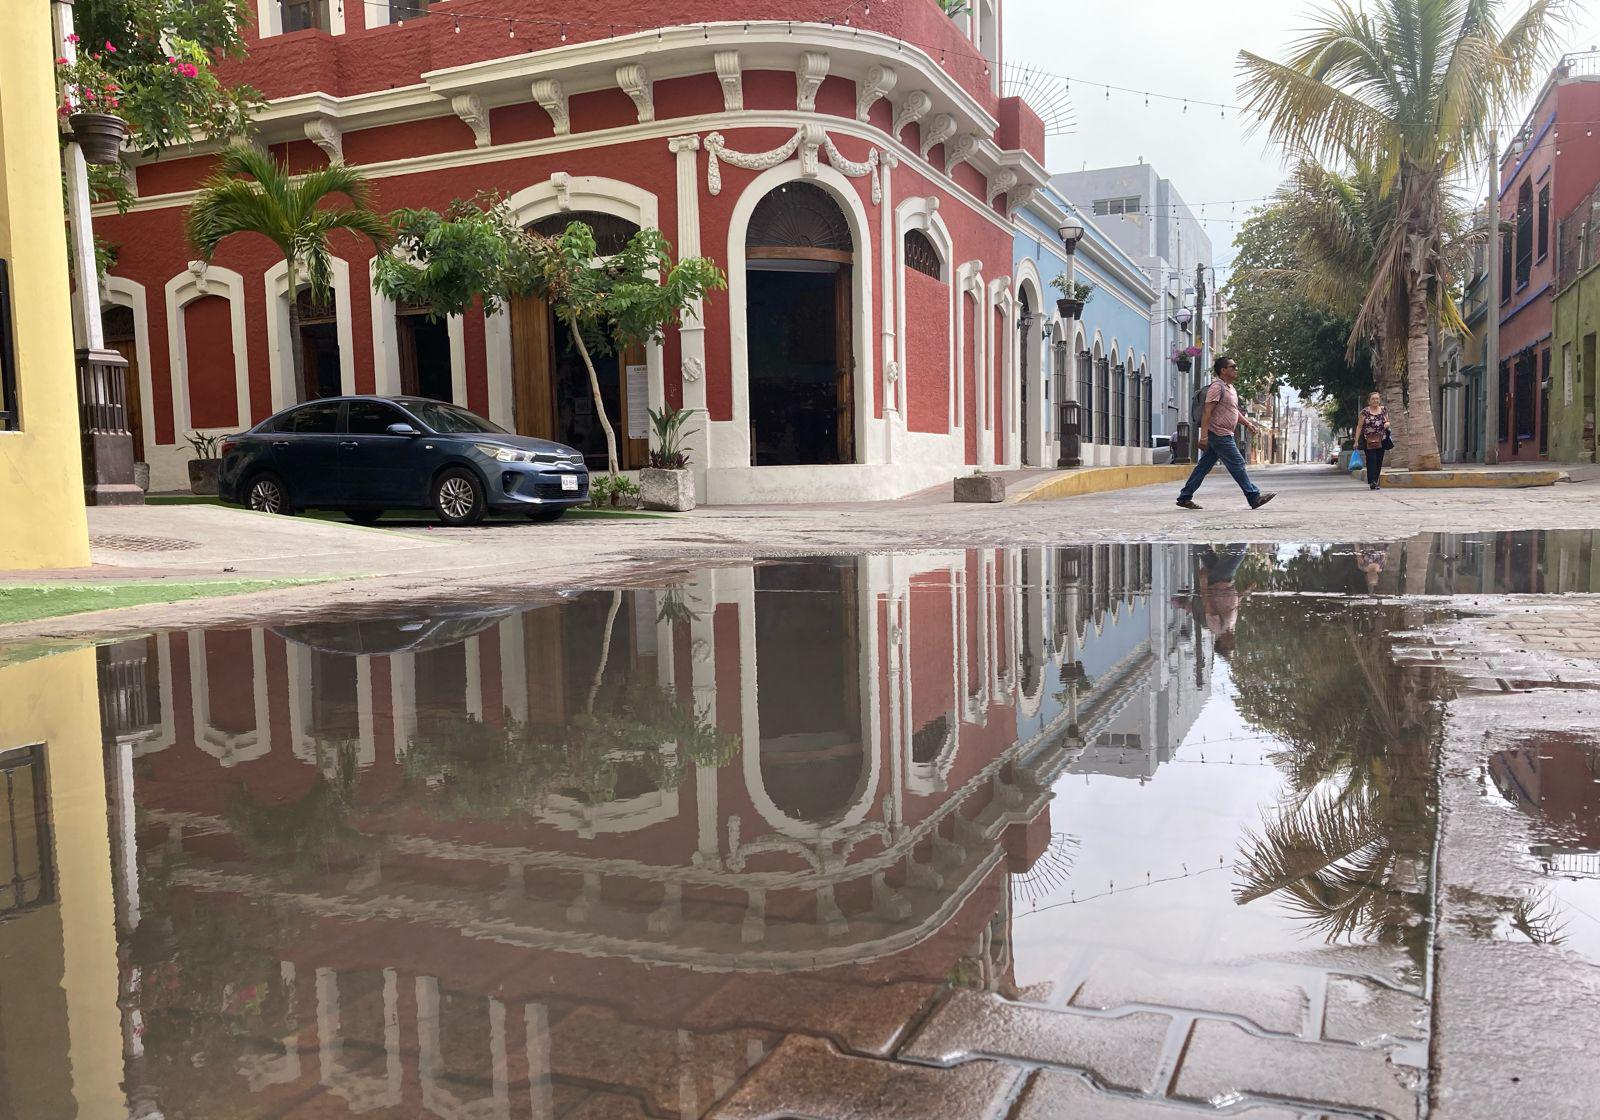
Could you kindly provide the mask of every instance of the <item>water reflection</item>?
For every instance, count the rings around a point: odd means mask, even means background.
[[[52,780],[29,785],[42,753],[3,753],[10,821],[40,823],[52,842],[7,848],[16,903],[58,905],[34,884],[62,884],[55,924],[0,924],[0,960],[60,994],[29,1003],[41,1054],[0,1081],[18,1116],[87,1116],[111,1088],[136,1115],[477,1117],[635,1114],[699,1117],[787,1033],[824,1034],[865,1050],[889,1045],[950,982],[1086,1006],[1183,1000],[1162,979],[1248,964],[1311,991],[1314,977],[1365,976],[1420,992],[1434,815],[1429,789],[1441,680],[1389,662],[1389,634],[1421,624],[1423,606],[1367,598],[1369,572],[1345,549],[1101,545],[776,561],[702,571],[676,586],[588,593],[530,609],[476,606],[156,635],[80,655],[1,670],[0,697],[27,673],[38,712],[82,713],[97,682],[105,747],[63,715],[31,725],[6,706],[3,743],[41,744]],[[1527,548],[1449,539],[1387,550],[1378,581],[1384,594],[1478,581],[1491,554],[1524,571]],[[101,940],[51,967],[70,900]],[[82,1039],[102,1039],[101,1061],[85,1065]],[[1539,543],[1537,573],[1559,554]],[[1261,1027],[1298,1035],[1300,1020]]]

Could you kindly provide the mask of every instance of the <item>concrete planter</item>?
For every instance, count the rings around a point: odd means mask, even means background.
[[[647,468],[640,471],[640,504],[647,510],[686,512],[695,508],[696,500],[693,472],[689,470],[674,470]]]
[[[148,463],[135,461],[133,468],[135,485],[143,492],[148,492],[150,488],[151,471]]]
[[[73,113],[68,119],[74,141],[79,144],[86,162],[98,165],[114,165],[119,162],[121,146],[128,133],[128,123],[121,118],[111,114],[88,112]]]
[[[954,501],[958,503],[1000,503],[1005,499],[1006,488],[1004,479],[998,475],[981,474],[977,475],[961,476],[954,479]]]
[[[196,495],[216,495],[218,491],[218,474],[221,463],[221,459],[190,459],[187,465],[191,492]]]

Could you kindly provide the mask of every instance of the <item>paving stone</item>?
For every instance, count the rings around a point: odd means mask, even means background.
[[[799,1035],[786,1038],[706,1120],[763,1120],[780,1117],[802,1116],[819,1120],[927,1120],[931,1117],[958,1117],[962,1120],[992,1120],[1004,1114],[1009,1098],[1023,1071],[994,1061],[978,1061],[943,1069],[844,1055],[825,1040]]]
[[[1238,1094],[1280,1098],[1352,1111],[1373,1111],[1393,1120],[1416,1120],[1420,1098],[1410,1089],[1408,1076],[1401,1073],[1381,1050],[1257,1037],[1235,1024],[1217,1020],[1199,1020],[1191,1032],[1172,1089],[1173,1096],[1200,1102],[1220,1103]]]
[[[1078,1075],[1044,1069],[1036,1075],[1025,1090],[1010,1120],[1197,1120],[1192,1110],[1154,1100],[1117,1097],[1097,1090]],[[1257,1107],[1226,1114],[1226,1120],[1318,1120],[1318,1115],[1277,1107]]]
[[[906,982],[890,984],[855,982],[792,975],[779,977],[761,976],[738,977],[721,987],[684,1017],[683,1025],[693,1030],[711,1030],[742,1026],[767,1027],[781,1033],[810,1033],[832,1036],[845,1050],[886,1057],[902,1039],[905,1030],[942,988],[935,985]]]
[[[901,1056],[946,1064],[981,1055],[1062,1065],[1084,1070],[1105,1086],[1142,1091],[1153,1089],[1171,1017],[1146,1011],[1111,1018],[1014,1004],[985,993],[962,990],[941,1006],[903,1052]]]
[[[1418,996],[1386,987],[1360,977],[1334,975],[1329,977],[1322,1035],[1327,1040],[1370,1045],[1393,1039],[1421,1039],[1426,1035],[1421,1021],[1426,1012],[1424,1001]]]
[[[1300,1035],[1310,1001],[1303,985],[1283,974],[1235,967],[1182,966],[1148,961],[1133,954],[1115,953],[1099,959],[1087,979],[1069,1001],[1072,1006],[1111,1010],[1132,1003],[1150,1003],[1194,1010],[1228,1013],[1245,1017],[1266,1031]]]
[[[635,1098],[609,1093],[595,1093],[586,1097],[575,1107],[568,1111],[559,1113],[563,1120],[649,1120],[648,1115]]]

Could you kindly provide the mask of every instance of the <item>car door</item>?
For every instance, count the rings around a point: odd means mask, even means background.
[[[357,400],[348,403],[344,436],[340,441],[340,467],[347,496],[351,501],[377,508],[397,508],[417,504],[426,490],[426,473],[420,459],[421,436],[397,436],[388,432],[389,425],[406,424],[421,431],[411,418],[392,405],[380,400]]]
[[[299,508],[338,504],[342,501],[338,460],[339,424],[342,401],[318,401],[305,405],[291,413],[285,430],[273,436],[274,461],[288,486],[292,502]]]

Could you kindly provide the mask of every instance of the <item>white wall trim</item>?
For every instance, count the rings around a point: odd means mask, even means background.
[[[272,411],[276,412],[297,402],[295,386],[291,384],[293,376],[293,361],[288,298],[287,261],[279,261],[264,273],[265,301]],[[350,288],[349,263],[339,256],[332,256],[332,281],[340,358],[341,394],[355,393],[355,357]]]
[[[1043,325],[1049,315],[1044,296],[1045,287],[1035,262],[1030,258],[1025,258],[1016,265],[1014,296],[1016,307],[1020,308],[1021,296],[1025,289],[1029,290],[1034,319],[1023,339],[1019,326],[1013,333],[1022,342],[1012,366],[1018,387],[1017,416],[1018,463],[1026,462],[1035,467],[1044,465],[1046,445],[1044,430],[1047,409],[1045,400],[1047,351],[1042,342]],[[1025,394],[1021,393],[1022,365],[1025,357],[1031,364],[1030,383]],[[1025,395],[1029,413],[1027,419],[1027,447],[1022,446],[1021,411]]]
[[[103,304],[110,306],[130,307],[134,321],[135,351],[138,367],[141,422],[148,459],[150,447],[157,444],[154,407],[153,372],[151,361],[147,292],[144,284],[109,274],[105,279]]]
[[[371,295],[374,379],[375,392],[380,395],[398,395],[403,392],[399,358],[400,350],[398,337],[397,304],[374,286],[378,258],[372,257],[368,266],[369,288]],[[450,347],[451,377],[451,402],[467,408],[464,324],[461,315],[446,316]]]
[[[170,279],[164,287],[167,318],[175,445],[182,445],[187,433],[192,431],[186,339],[182,311],[189,303],[209,295],[221,296],[230,302],[232,343],[234,354],[237,417],[235,424],[207,431],[230,432],[250,425],[249,374],[245,317],[245,290],[243,276],[231,270],[211,264],[199,276],[188,270]]]
[[[903,248],[906,234],[915,229],[929,238],[940,258],[940,279],[947,287],[948,334],[947,416],[946,433],[955,430],[959,422],[955,412],[959,382],[957,338],[958,291],[954,279],[954,242],[948,228],[938,213],[939,200],[937,196],[915,196],[902,201],[895,211],[894,244],[899,266],[895,271],[896,347],[903,412],[909,416],[910,394],[908,339],[906,324],[906,286]]]

